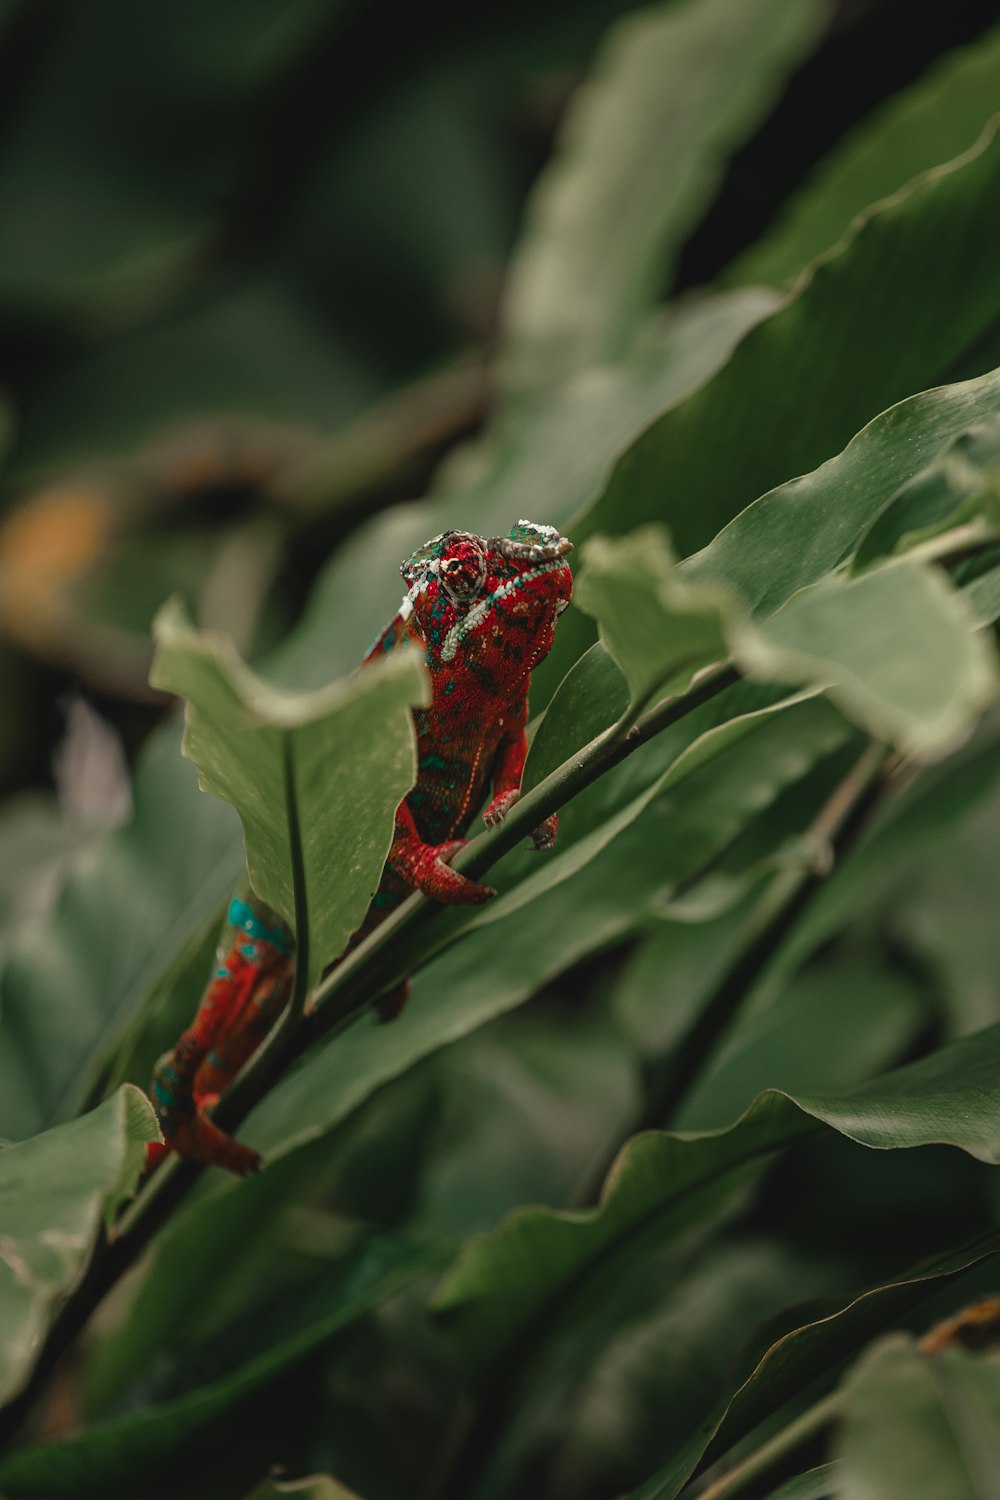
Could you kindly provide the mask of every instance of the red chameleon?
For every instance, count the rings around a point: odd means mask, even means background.
[[[447,531],[419,547],[400,569],[408,590],[398,610],[364,659],[366,664],[408,640],[421,648],[431,681],[431,705],[412,711],[418,745],[417,782],[396,810],[393,840],[377,891],[350,948],[374,928],[414,889],[444,904],[482,904],[495,893],[449,867],[475,813],[492,790],[482,818],[491,827],[516,803],[527,749],[525,732],[531,671],[549,654],[558,617],[570,600],[573,579],[565,559],[572,546],[555,528],[520,520],[504,538],[487,539],[462,531]],[[156,1066],[151,1093],[167,1145],[150,1148],[153,1161],[169,1149],[241,1175],[260,1168],[260,1156],[213,1125],[209,1112],[219,1095],[259,1045],[286,1004],[292,983],[294,940],[288,927],[267,906],[235,897],[213,974],[192,1024]],[[555,815],[534,831],[536,848],[551,848],[557,832]],[[385,1020],[399,1014],[406,992],[380,1009]]]

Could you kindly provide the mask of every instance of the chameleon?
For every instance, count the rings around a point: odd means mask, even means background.
[[[566,558],[573,545],[553,527],[520,519],[504,537],[486,538],[460,530],[445,531],[417,548],[400,568],[407,591],[399,607],[364,658],[363,667],[407,642],[421,650],[430,679],[430,704],[412,710],[417,746],[417,781],[396,809],[390,852],[365,917],[344,951],[349,952],[415,890],[445,905],[483,904],[496,892],[450,867],[480,806],[487,827],[498,825],[517,801],[527,752],[526,728],[531,674],[552,647],[557,618],[571,600],[572,576]],[[264,1039],[289,1000],[294,972],[294,935],[281,917],[245,890],[233,898],[213,971],[191,1025],[156,1065],[150,1091],[165,1141],[150,1148],[151,1164],[169,1150],[240,1175],[259,1170],[260,1156],[213,1124],[211,1110],[223,1090]],[[533,832],[536,849],[551,849],[558,833],[555,814]],[[408,985],[376,1006],[383,1021],[395,1018],[405,1002]],[[325,969],[329,974],[343,955],[338,955]]]

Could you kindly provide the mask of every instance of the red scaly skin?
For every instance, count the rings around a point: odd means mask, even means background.
[[[413,711],[419,765],[415,785],[396,811],[393,841],[377,892],[346,952],[370,932],[414,889],[448,905],[483,904],[495,892],[450,868],[476,812],[491,793],[482,818],[489,827],[499,823],[517,800],[527,749],[525,731],[531,673],[551,649],[557,618],[571,598],[572,578],[564,559],[571,545],[551,528],[520,521],[505,538],[484,539],[465,532],[447,532],[420,547],[401,568],[408,591],[400,608],[364,659],[366,665],[408,640],[422,650],[432,686],[430,706]],[[260,1167],[258,1154],[222,1133],[208,1113],[222,1090],[254,1052],[286,1004],[291,987],[294,945],[288,928],[266,906],[236,898],[229,914],[233,940],[225,944],[192,1026],[156,1066],[152,1093],[167,1145],[149,1148],[152,1162],[169,1150],[243,1175]],[[383,1020],[394,1019],[405,1003],[408,985],[377,1003]],[[533,835],[537,849],[552,847],[558,822],[553,815]]]

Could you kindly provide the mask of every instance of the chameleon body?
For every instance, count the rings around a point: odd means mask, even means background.
[[[489,797],[482,816],[488,827],[499,822],[517,800],[527,747],[525,732],[531,673],[551,649],[557,618],[571,598],[572,578],[565,559],[572,545],[553,528],[521,520],[505,538],[486,539],[463,531],[448,531],[419,547],[401,567],[407,591],[400,607],[365,657],[365,665],[408,641],[422,650],[432,686],[429,706],[412,710],[417,742],[417,780],[396,811],[393,840],[378,888],[348,951],[415,889],[444,904],[481,904],[495,893],[449,867],[475,814]],[[288,1001],[292,982],[295,941],[280,917],[257,901],[241,896],[234,898],[213,973],[193,1023],[155,1069],[151,1093],[167,1145],[151,1150],[152,1159],[167,1149],[242,1174],[260,1167],[256,1153],[218,1130],[209,1116],[214,1101],[261,1042]],[[558,826],[553,816],[533,834],[537,848],[552,847]],[[383,1020],[400,1013],[406,988],[379,1003]]]

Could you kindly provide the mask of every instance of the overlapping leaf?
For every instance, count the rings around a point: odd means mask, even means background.
[[[756,497],[827,460],[880,411],[939,380],[1000,316],[1000,298],[987,245],[1000,194],[1000,141],[992,131],[963,157],[927,175],[857,225],[835,254],[818,264],[774,314],[748,333],[724,367],[696,392],[653,424],[619,461],[607,487],[582,524],[587,532],[623,533],[653,519],[666,522],[681,553],[695,552]],[[914,317],[914,306],[934,306],[933,319]]]
[[[159,616],[152,682],[188,700],[184,752],[197,764],[204,789],[234,804],[243,822],[250,882],[255,892],[297,930],[300,953],[308,937],[308,980],[313,982],[361,922],[379,879],[391,841],[394,810],[416,779],[415,744],[410,708],[426,698],[425,673],[417,653],[399,652],[347,681],[303,698],[280,693],[249,673],[227,640],[197,632],[176,606],[167,605]]]
[[[852,554],[873,522],[895,499],[901,487],[936,467],[952,443],[979,422],[991,422],[1000,412],[1000,370],[975,379],[925,392],[899,403],[872,420],[838,455],[815,470],[762,495],[731,521],[707,547],[681,564],[682,571],[693,579],[725,581],[736,588],[757,616],[773,613],[796,591],[823,578]]]
[[[633,705],[647,701],[654,692],[683,692],[699,667],[727,655],[727,618],[739,613],[739,598],[721,584],[689,582],[677,569],[662,527],[649,526],[622,538],[594,538],[585,547],[583,569],[575,587],[575,603],[598,620],[601,639],[627,680]]]
[[[494,1235],[469,1243],[445,1280],[437,1302],[471,1364],[481,1369],[509,1350],[536,1318],[642,1225],[658,1222],[664,1235],[685,1222],[695,1203],[703,1212],[710,1197],[730,1182],[741,1166],[804,1135],[820,1122],[862,1144],[880,1149],[909,1148],[938,1141],[951,1144],[986,1162],[1000,1162],[1000,1108],[987,1081],[1000,1056],[1000,1027],[993,1027],[838,1099],[796,1098],[772,1092],[763,1094],[738,1123],[722,1133],[688,1136],[650,1133],[635,1138],[623,1152],[608,1179],[599,1209],[570,1215],[529,1208],[512,1215]]]
[[[150,1105],[136,1089],[126,1085],[91,1114],[20,1144],[0,1149],[0,1405],[14,1397],[29,1374],[55,1305],[80,1279],[102,1224],[110,1223],[122,1201],[132,1194],[145,1164],[145,1142],[158,1139],[159,1131]]]
[[[977,621],[942,573],[930,567],[903,560],[850,579],[835,574],[803,590],[767,620],[734,631],[734,657],[752,675],[774,680],[825,686],[831,697],[859,723],[914,757],[931,758],[942,755],[968,736],[978,715],[995,696],[998,684],[994,650],[976,631]]]
[[[848,1376],[842,1394],[842,1423],[836,1445],[840,1455],[839,1495],[850,1500],[991,1500],[1000,1478],[1000,1365],[995,1356],[974,1354],[960,1348],[947,1348],[930,1356],[921,1353],[912,1338],[897,1333],[872,1347]]]

